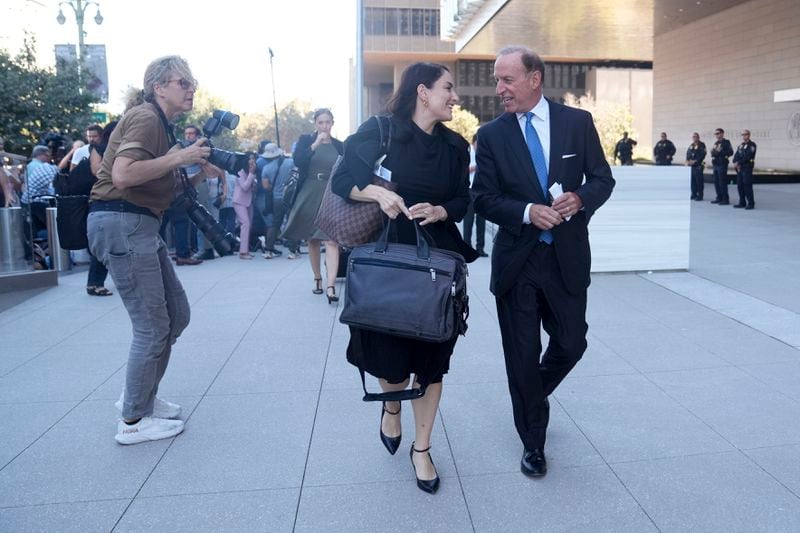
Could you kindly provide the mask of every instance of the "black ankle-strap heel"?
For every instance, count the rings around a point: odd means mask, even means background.
[[[327,289],[328,291],[326,295],[329,304],[335,303],[339,301],[339,297],[336,295],[335,286],[328,286]]]
[[[416,471],[416,467],[413,460],[413,453],[427,453],[435,470],[435,465],[429,452],[431,446],[423,450],[416,450],[413,441],[410,450],[410,456],[416,479],[418,488],[427,493],[434,494],[438,490],[440,483],[440,479],[437,472],[436,478],[429,480],[423,480],[418,477]]]
[[[384,434],[382,430],[382,422],[384,414],[395,415],[399,415],[401,411],[401,405],[396,412],[387,411],[386,406],[386,402],[383,402],[383,405],[381,414],[380,437],[381,441],[391,455],[394,455],[399,447],[402,438],[402,434],[395,437],[389,437]]]

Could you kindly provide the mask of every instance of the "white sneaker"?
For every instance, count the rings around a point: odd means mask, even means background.
[[[176,419],[181,413],[181,407],[178,405],[161,399],[156,396],[154,404],[154,409],[152,417],[166,419]],[[115,402],[115,406],[121,413],[123,409],[124,395],[124,389],[118,401]]]
[[[181,420],[173,420],[151,417],[143,417],[136,424],[128,425],[122,419],[118,423],[118,431],[114,439],[120,444],[128,445],[174,437],[179,434],[184,430],[184,422]]]

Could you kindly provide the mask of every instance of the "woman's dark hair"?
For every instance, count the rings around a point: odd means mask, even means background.
[[[107,144],[111,134],[119,122],[115,120],[110,122],[102,129],[101,136],[101,143]]]
[[[101,136],[101,140],[95,148],[95,149],[102,158],[108,145],[109,140],[112,133],[119,121],[115,120],[108,123],[102,130]]]
[[[421,84],[430,89],[443,74],[450,71],[446,66],[440,64],[424,62],[418,62],[407,67],[402,74],[400,84],[387,105],[387,110],[394,115],[402,118],[409,119],[413,114],[416,105],[417,91],[418,84]]]
[[[317,118],[321,115],[326,114],[330,116],[333,121],[333,115],[332,111],[328,108],[319,108],[314,111],[313,118],[314,122],[316,122]]]

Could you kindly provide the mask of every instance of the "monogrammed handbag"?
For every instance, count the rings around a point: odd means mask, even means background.
[[[349,248],[375,240],[383,227],[384,216],[378,203],[372,202],[364,202],[345,200],[331,190],[333,178],[339,168],[344,165],[343,156],[339,156],[332,169],[317,216],[314,223],[316,227],[320,228],[330,239],[345,247]],[[391,142],[391,130],[388,117],[376,116],[380,134],[380,145],[379,158],[388,153]],[[396,185],[377,176],[373,176],[372,184],[396,191]]]

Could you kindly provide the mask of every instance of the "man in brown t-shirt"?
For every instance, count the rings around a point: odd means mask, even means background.
[[[181,407],[156,397],[159,383],[165,372],[174,342],[189,323],[190,311],[188,300],[182,286],[176,276],[165,246],[158,233],[161,215],[170,205],[180,184],[179,167],[195,164],[205,167],[210,151],[204,138],[183,149],[174,145],[174,138],[169,121],[181,113],[192,109],[196,83],[185,60],[177,56],[167,56],[153,61],[147,68],[144,76],[143,103],[128,110],[112,133],[91,196],[87,229],[91,253],[107,266],[132,322],[133,336],[127,367],[125,388],[117,404],[122,413],[115,439],[121,444],[133,444],[175,436],[183,430],[183,421],[178,419]],[[202,171],[193,181],[198,181],[204,177]]]

